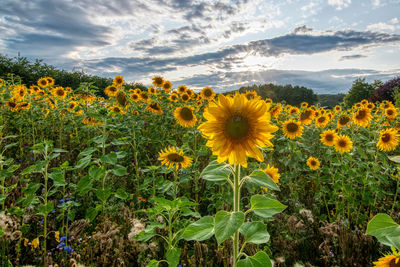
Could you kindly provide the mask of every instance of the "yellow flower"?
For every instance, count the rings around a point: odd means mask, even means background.
[[[289,120],[289,121],[284,122],[282,126],[283,126],[283,130],[285,137],[289,138],[290,139],[294,139],[297,137],[301,137],[303,129],[303,127],[300,123],[293,120]]]
[[[257,92],[253,91],[247,91],[247,89],[245,95],[248,100],[256,99],[259,100],[260,98],[260,96],[258,96]]]
[[[358,125],[363,127],[367,127],[372,117],[370,109],[366,108],[362,108],[358,110],[353,114],[353,119],[354,123]]]
[[[159,114],[159,115],[163,114],[163,112],[160,105],[158,103],[154,102],[155,103],[149,103],[147,107],[146,106],[146,110],[150,111],[150,112]]]
[[[171,82],[169,81],[165,81],[162,86],[162,89],[167,92],[169,92],[171,90],[172,86]]]
[[[48,83],[47,85],[49,86],[53,86],[55,82],[55,80],[54,79],[50,77],[46,77],[46,79]]]
[[[322,128],[326,127],[326,126],[329,122],[329,118],[327,116],[323,115],[319,116],[318,116],[315,121],[315,122],[317,126]]]
[[[130,99],[136,102],[140,100],[140,95],[135,93],[131,93],[130,95]]]
[[[349,137],[345,135],[338,135],[335,139],[334,148],[335,146],[336,151],[340,152],[342,154],[345,152],[350,152],[353,146],[353,143]]]
[[[202,98],[207,100],[209,101],[214,100],[215,95],[216,95],[213,90],[212,88],[208,87],[204,87],[201,92],[201,94],[200,92]]]
[[[34,238],[36,239],[32,240],[31,245],[32,243],[32,247],[36,249],[39,245],[39,238]]]
[[[379,140],[376,146],[381,150],[386,152],[390,151],[395,150],[399,143],[399,136],[398,131],[392,128],[387,128],[389,129],[385,129],[381,130]]]
[[[281,175],[279,173],[279,169],[274,167],[275,166],[271,166],[268,164],[266,169],[262,170],[264,172],[270,176],[273,180],[275,183],[279,183],[279,179]]]
[[[396,108],[392,107],[390,107],[386,109],[385,108],[384,113],[385,115],[388,120],[392,120],[397,116],[397,112]]]
[[[185,93],[187,89],[188,88],[184,85],[179,85],[181,86],[178,86],[177,90],[179,94]]]
[[[299,115],[299,121],[300,121],[302,125],[307,125],[311,124],[314,118],[315,111],[310,108],[302,111]]]
[[[191,166],[192,164],[192,160],[190,157],[184,156],[183,152],[182,151],[178,151],[173,147],[170,146],[159,152],[159,156],[158,160],[160,160],[162,165],[164,165],[168,167],[168,169],[175,167],[176,167],[177,171],[180,168],[187,168]]]
[[[181,94],[181,98],[183,102],[188,102],[190,100],[190,96],[186,93],[188,92]]]
[[[179,95],[175,93],[173,93],[169,96],[169,100],[175,102],[177,102],[179,98]]]
[[[28,91],[28,89],[23,85],[15,85],[12,91],[13,99],[17,99],[15,100],[19,101],[23,100]]]
[[[205,111],[203,115],[207,121],[199,126],[198,128],[209,141],[205,144],[212,149],[212,153],[218,156],[217,162],[222,162],[228,160],[230,164],[240,164],[247,168],[247,161],[246,157],[252,157],[262,162],[264,158],[258,147],[273,146],[270,140],[274,136],[271,134],[279,129],[270,124],[270,115],[267,110],[267,106],[264,101],[255,99],[249,100],[242,94],[236,94],[232,99],[219,93],[218,98],[218,102],[210,102],[209,106]]]
[[[318,159],[312,156],[310,156],[307,160],[307,164],[311,170],[315,170],[319,169],[320,165],[320,163]]]
[[[342,110],[341,106],[337,105],[334,107],[335,114],[336,113],[338,113],[342,111]]]
[[[309,104],[306,102],[302,102],[300,106],[302,107],[300,108],[307,108]]]
[[[186,127],[193,127],[196,123],[197,119],[194,113],[193,112],[193,108],[189,107],[190,106],[187,106],[183,107],[179,107],[175,109],[174,114],[175,119],[176,119],[181,126]]]
[[[116,76],[113,80],[113,84],[116,86],[123,86],[121,85],[125,84],[125,82],[123,78],[123,76],[120,75]]]
[[[1,88],[4,84],[4,80],[0,78],[0,86]]]
[[[158,87],[162,87],[164,83],[163,77],[160,76],[156,76],[152,78],[153,82],[152,82],[154,86]]]
[[[113,105],[110,109],[110,113],[111,112],[113,116],[117,114],[123,114],[121,115],[125,114],[125,113],[122,108],[117,105]]]
[[[107,86],[104,91],[106,95],[110,97],[114,97],[118,92],[118,88],[112,85],[113,86]]]
[[[24,246],[26,247],[29,241],[27,238],[24,238]]]
[[[54,232],[54,234],[55,238],[58,243],[60,242],[59,239],[59,231],[58,231]]]
[[[334,144],[335,138],[337,137],[337,133],[333,130],[325,130],[327,131],[323,131],[320,136],[321,137],[320,140],[323,144],[329,146],[333,146]]]
[[[38,85],[42,88],[44,88],[48,86],[48,80],[45,78],[40,78],[37,82]]]
[[[338,128],[346,126],[351,120],[352,119],[348,116],[346,115],[344,115],[340,117],[339,118],[337,122],[337,127],[340,127]]]
[[[394,249],[392,253],[386,255],[378,259],[378,261],[374,262],[373,261],[374,266],[379,267],[396,267],[400,266],[400,254]]]

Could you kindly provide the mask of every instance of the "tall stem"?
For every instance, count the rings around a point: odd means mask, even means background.
[[[395,204],[397,199],[398,191],[399,183],[400,179],[397,178],[397,182],[395,195],[394,200],[392,204],[391,212],[391,216],[392,216],[394,209]]]
[[[240,198],[240,166],[239,164],[235,164],[234,169],[234,182],[233,203],[233,212],[239,212],[240,208],[240,202],[239,204]],[[233,267],[234,267],[238,266],[236,264],[238,259],[239,243],[240,242],[239,237],[239,232],[238,230],[234,233],[233,244]]]

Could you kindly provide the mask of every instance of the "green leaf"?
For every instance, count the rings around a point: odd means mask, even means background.
[[[269,240],[270,236],[264,223],[260,221],[255,221],[257,222],[246,222],[241,226],[239,230],[241,234],[243,234],[246,240],[246,242],[248,242],[256,244],[260,244],[267,243]]]
[[[89,168],[89,175],[92,179],[97,180],[104,177],[106,172],[106,167],[104,165],[98,166],[94,165]]]
[[[116,191],[115,196],[115,197],[125,200],[129,197],[129,194],[126,192],[121,188],[120,188]]]
[[[153,230],[148,232],[144,231],[140,232],[139,234],[135,236],[135,239],[142,242],[146,242],[150,240],[150,239],[156,235],[156,232]]]
[[[183,234],[182,238],[189,241],[190,240],[203,241],[210,238],[214,233],[214,218],[211,216],[206,216],[204,217],[203,217],[197,221],[187,226]]]
[[[380,213],[373,217],[371,221],[368,223],[367,227],[366,234],[374,236],[378,239],[378,241],[385,245],[389,246],[393,246],[399,250],[400,248],[400,226],[392,220],[389,215]]]
[[[174,207],[174,203],[171,201],[163,198],[155,197],[154,196],[153,200],[159,204],[158,206],[168,211],[172,209]]]
[[[39,210],[38,214],[40,214],[46,216],[53,210],[54,206],[52,202],[47,203],[46,205],[42,205],[38,207],[38,212]]]
[[[48,174],[50,179],[54,180],[53,181],[54,186],[57,187],[63,186],[67,185],[64,178],[64,172],[60,170],[57,170],[53,172]]]
[[[245,218],[245,216],[243,212],[235,212],[231,213],[224,211],[218,211],[215,218],[215,223],[214,230],[215,234],[218,244],[220,244],[230,237],[234,234],[236,230],[238,230],[243,223]]]
[[[115,165],[117,162],[118,158],[116,153],[114,152],[111,153],[103,156],[99,159],[104,163],[107,163],[113,165]]]
[[[119,176],[123,176],[127,174],[127,168],[123,166],[117,164],[117,166],[116,164],[112,170],[111,170],[114,175]]]
[[[150,261],[146,266],[147,267],[158,267],[160,262],[154,259]]]
[[[270,189],[280,191],[279,187],[276,184],[270,176],[264,172],[260,170],[254,170],[250,175],[246,177],[246,181],[248,181],[258,185],[266,187]]]
[[[80,179],[77,185],[77,190],[79,191],[79,195],[84,195],[89,192],[92,188],[93,186],[93,182],[90,178],[89,175],[87,175]]]
[[[85,215],[85,218],[92,222],[96,217],[97,216],[99,211],[98,209],[94,207],[90,207],[87,211]]]
[[[3,202],[7,197],[8,196],[4,194],[0,194],[0,203],[4,203]]]
[[[54,148],[53,151],[55,153],[62,153],[69,152],[67,150],[59,148]]]
[[[101,135],[96,137],[95,137],[91,140],[94,142],[98,144],[101,144],[107,140],[107,136],[105,135]]]
[[[4,233],[1,226],[0,227],[0,236],[1,238],[4,234]]]
[[[400,155],[395,155],[397,156],[388,156],[389,160],[390,160],[396,163],[400,163]]]
[[[86,167],[90,164],[92,156],[93,155],[89,155],[79,160],[75,166],[75,169],[85,168]]]
[[[81,152],[80,153],[78,156],[78,158],[83,157],[85,157],[92,154],[98,150],[92,147],[89,147],[87,148]]]
[[[229,177],[231,173],[230,168],[229,170],[229,165],[224,163],[219,163],[215,160],[216,161],[213,161],[201,172],[200,177],[206,180],[215,182],[218,181],[225,181],[230,178]]]
[[[253,256],[249,256],[245,258],[247,259],[239,260],[237,263],[237,267],[272,267],[271,261],[269,257],[265,252],[261,251],[259,251]]]
[[[107,201],[111,194],[111,189],[112,188],[108,187],[104,189],[97,189],[96,191],[96,195],[99,199],[100,200],[104,202]]]
[[[166,254],[166,258],[170,267],[176,267],[179,263],[179,261],[181,253],[181,249],[177,248],[171,248],[173,249],[169,249]]]
[[[253,195],[250,200],[251,204],[251,208],[254,212],[255,214],[259,216],[267,219],[272,217],[274,215],[281,212],[285,209],[286,209],[286,206],[282,204],[278,201],[274,199],[261,195]]]

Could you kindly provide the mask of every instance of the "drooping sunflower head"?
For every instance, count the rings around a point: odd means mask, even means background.
[[[392,128],[389,128],[381,130],[379,140],[376,146],[381,150],[386,152],[395,150],[399,143],[399,137],[398,131]]]
[[[335,150],[342,154],[346,152],[350,152],[351,151],[353,147],[353,143],[349,137],[345,135],[338,135],[335,139],[334,144]]]
[[[187,89],[186,85],[181,85],[177,87],[177,90],[179,94],[185,93]]]
[[[186,93],[182,93],[184,94],[181,94],[181,100],[184,102],[188,102],[190,100],[190,96]]]
[[[284,122],[282,126],[283,126],[283,130],[285,137],[289,138],[290,139],[294,139],[297,137],[301,137],[303,131],[303,127],[300,122],[298,122],[294,120],[289,120],[285,122]]]
[[[123,78],[123,76],[119,75],[117,75],[113,80],[113,84],[116,86],[123,86],[121,85],[125,84],[125,82]]]
[[[179,98],[179,95],[175,93],[173,93],[169,96],[169,100],[173,102],[177,102]]]
[[[162,108],[161,107],[158,103],[154,102],[153,103],[149,103],[147,107],[146,106],[146,110],[151,111],[149,112],[155,113],[160,115],[163,114]]]
[[[335,142],[335,138],[337,137],[337,132],[336,134],[335,130],[325,130],[327,131],[323,131],[320,136],[321,137],[320,140],[323,144],[329,146],[333,146]]]
[[[176,119],[181,126],[186,127],[193,127],[196,123],[197,119],[194,113],[193,112],[193,108],[188,106],[183,106],[185,107],[179,107],[175,109],[174,114],[175,119]]]
[[[307,164],[311,170],[315,170],[319,169],[320,165],[320,163],[318,159],[312,156],[310,156],[307,160]]]
[[[204,87],[201,92],[201,96],[202,98],[207,100],[210,101],[214,100],[215,94],[215,93],[211,87]]]
[[[17,104],[14,100],[10,100],[6,102],[6,106],[10,109],[8,110],[15,111],[17,108]]]
[[[311,124],[314,118],[315,111],[310,108],[303,110],[299,115],[299,120],[302,125],[307,125]]]
[[[351,118],[350,117],[346,115],[342,115],[341,118],[340,116],[337,122],[337,126],[340,127],[338,128],[346,126],[351,120]]]
[[[168,167],[168,169],[174,168],[174,166],[177,170],[180,168],[187,168],[191,166],[192,164],[192,160],[190,157],[184,156],[183,152],[182,151],[178,151],[173,147],[170,146],[159,152],[159,156],[158,160],[160,160],[162,165],[164,165]]]
[[[17,108],[20,110],[26,110],[30,109],[30,103],[24,102],[20,102],[22,103],[19,103]]]
[[[396,108],[392,107],[388,107],[390,108],[386,108],[384,111],[384,113],[386,117],[388,120],[392,120],[397,116],[397,112]]]
[[[354,123],[360,126],[364,127],[368,126],[369,123],[372,118],[371,112],[370,109],[366,108],[359,108],[353,115],[353,119]]]
[[[128,99],[126,95],[123,91],[118,91],[117,96],[116,94],[116,99],[119,104],[124,107],[128,104]]]
[[[279,183],[279,179],[281,175],[279,173],[279,169],[274,167],[275,166],[271,166],[268,164],[266,169],[262,170],[264,172],[270,176],[277,185]]]
[[[35,85],[31,85],[30,88],[34,94],[36,94],[40,91],[40,87]]]
[[[169,92],[172,88],[172,83],[169,81],[165,81],[162,86],[162,88],[165,92]]]
[[[270,124],[270,115],[267,110],[267,106],[264,101],[255,99],[248,100],[244,94],[236,94],[232,99],[219,93],[218,98],[218,102],[210,102],[209,106],[204,112],[204,117],[207,121],[199,126],[199,129],[208,140],[206,145],[212,148],[212,153],[218,156],[218,162],[222,162],[228,160],[230,164],[239,164],[247,168],[247,161],[246,157],[252,157],[262,162],[264,158],[258,147],[273,146],[270,140],[274,136],[271,134],[279,129]]]
[[[117,87],[113,85],[109,86],[107,86],[104,91],[107,96],[112,97],[116,96],[116,95],[118,92],[119,91]]]
[[[162,87],[164,83],[164,81],[163,77],[159,76],[156,76],[152,78],[152,81],[154,82],[152,82],[154,86],[158,87]]]

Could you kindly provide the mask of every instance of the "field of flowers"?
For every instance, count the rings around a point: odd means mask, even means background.
[[[112,85],[104,88],[105,98],[96,96],[89,86],[78,90],[59,86],[52,78],[43,77],[34,85],[22,85],[12,78],[5,80],[0,79],[1,116],[0,135],[0,266],[42,265],[52,266],[273,266],[292,266],[296,263],[307,266],[400,266],[400,228],[394,221],[400,221],[398,197],[400,157],[398,151],[400,122],[397,109],[391,102],[373,103],[364,100],[348,109],[338,105],[331,110],[304,103],[296,107],[263,99],[254,92],[217,94],[209,86],[197,93],[183,85],[175,87],[160,76],[153,77],[153,86],[146,91],[139,89],[127,89],[122,76],[116,76]]]

